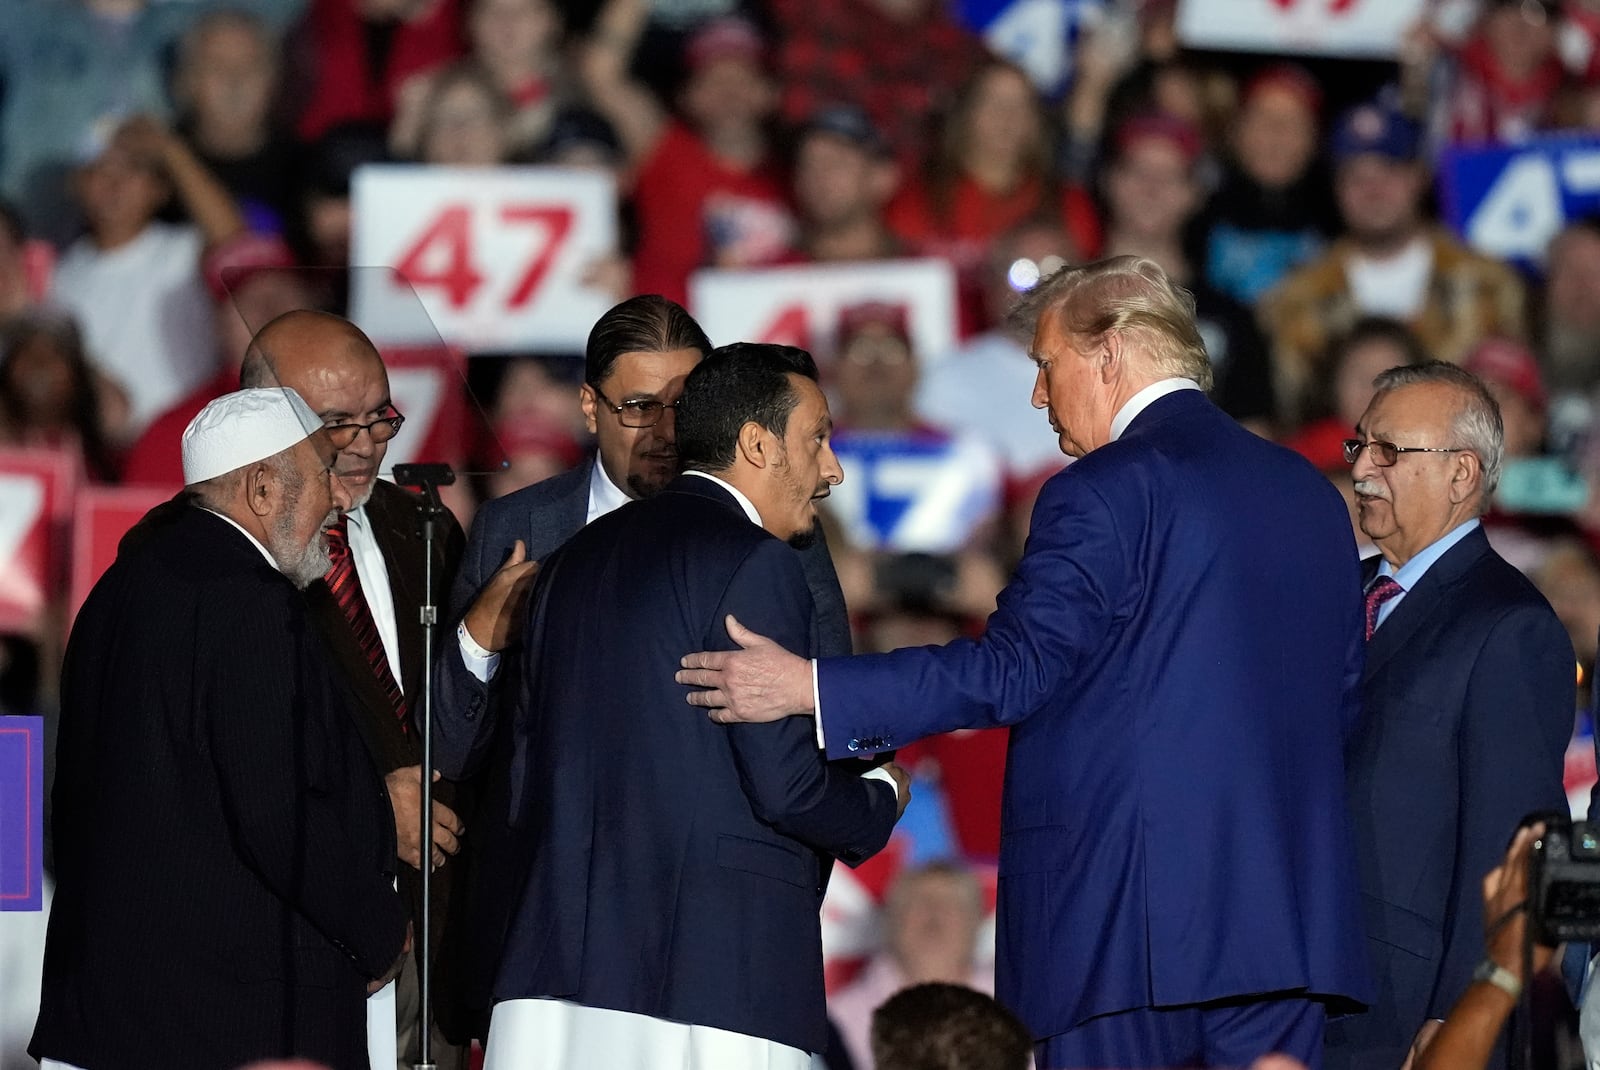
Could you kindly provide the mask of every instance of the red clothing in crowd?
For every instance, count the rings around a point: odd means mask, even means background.
[[[1560,58],[1553,50],[1527,78],[1513,80],[1504,70],[1481,35],[1468,39],[1457,55],[1457,78],[1447,97],[1449,142],[1461,144],[1518,143],[1545,127],[1564,75]]]
[[[799,124],[827,105],[853,104],[863,109],[907,170],[919,168],[931,140],[929,117],[941,111],[987,52],[978,36],[942,15],[943,4],[931,3],[932,14],[921,23],[909,24],[886,17],[868,0],[774,0],[768,5],[776,25],[775,71],[783,91],[782,116]]]
[[[461,0],[436,0],[422,17],[393,25],[384,55],[375,54],[373,27],[362,19],[356,9],[356,0],[314,0],[302,24],[306,67],[314,81],[309,100],[298,122],[298,135],[309,142],[341,122],[360,120],[387,123],[393,118],[397,91],[410,78],[465,54],[465,43],[461,29],[464,8]]]
[[[920,763],[931,762],[938,767],[938,778],[952,832],[962,855],[971,861],[993,861],[999,858],[1002,786],[1009,735],[1008,728],[961,730],[929,737],[899,750],[896,760],[908,769],[916,769]]]
[[[745,267],[776,263],[790,246],[792,226],[781,170],[770,160],[750,172],[733,168],[714,156],[701,138],[687,127],[675,121],[669,125],[637,176],[634,198],[639,237],[634,262],[634,290],[639,293],[657,293],[686,305],[689,273],[702,266]]]
[[[123,482],[132,485],[144,485],[177,488],[185,485],[181,454],[182,434],[189,424],[210,401],[239,389],[239,374],[236,369],[218,374],[154,420],[140,436],[127,453],[123,467]]]
[[[891,230],[918,253],[948,259],[956,268],[960,293],[961,333],[965,338],[987,327],[983,310],[984,273],[992,240],[1049,207],[1055,208],[1080,257],[1087,259],[1098,254],[1101,238],[1100,226],[1089,196],[1078,186],[1061,187],[1059,205],[1047,206],[1050,187],[1037,177],[1026,181],[1009,194],[994,194],[963,176],[954,185],[947,207],[941,208],[927,182],[913,181],[904,186],[889,206],[886,219]]]

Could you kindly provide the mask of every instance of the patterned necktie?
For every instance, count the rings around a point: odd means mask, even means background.
[[[1376,629],[1380,607],[1390,600],[1404,593],[1404,588],[1390,576],[1380,575],[1373,582],[1365,594],[1366,639],[1370,641]]]
[[[394,677],[376,623],[363,593],[349,544],[347,528],[348,518],[341,514],[336,524],[327,530],[326,534],[331,564],[325,580],[336,602],[349,623],[354,637],[380,686],[390,701],[403,732],[408,731],[407,713],[405,699]]]

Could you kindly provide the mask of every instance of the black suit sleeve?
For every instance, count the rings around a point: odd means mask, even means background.
[[[1482,880],[1501,860],[1520,819],[1534,810],[1564,809],[1563,758],[1572,729],[1574,655],[1566,632],[1549,608],[1528,606],[1512,610],[1494,625],[1480,652],[1461,651],[1460,656],[1474,658],[1457,748],[1460,762],[1456,862],[1443,923],[1444,943],[1440,968],[1427,1011],[1429,1018],[1444,1018],[1470,982],[1472,972],[1483,957]]]
[[[329,718],[346,714],[330,707],[333,694],[327,675],[316,673],[300,652],[321,638],[307,635],[309,620],[252,599],[218,623],[236,637],[236,654],[218,660],[215,694],[205,700],[212,760],[230,829],[240,855],[266,885],[351,958],[368,978],[379,977],[392,965],[403,944],[407,916],[399,896],[374,860],[376,853],[360,829],[347,828],[343,793],[367,790],[361,779],[365,771],[335,757]],[[342,757],[363,764],[369,759],[360,751]],[[377,778],[369,774],[373,792],[382,791]],[[296,597],[286,590],[273,599]]]
[[[790,717],[768,724],[742,724],[727,726],[743,788],[757,817],[782,833],[857,865],[886,844],[897,818],[895,793],[888,783],[863,779],[852,770],[828,766],[819,750],[812,718]],[[707,649],[736,650],[723,625],[727,614],[794,653],[811,651],[811,607],[801,560],[779,541],[767,539],[741,565],[721,599]]]

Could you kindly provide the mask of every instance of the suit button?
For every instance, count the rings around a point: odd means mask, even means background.
[[[857,751],[861,749],[861,741],[857,739],[853,739],[847,744],[847,749],[852,752]]]

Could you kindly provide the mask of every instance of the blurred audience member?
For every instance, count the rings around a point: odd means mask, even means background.
[[[928,116],[941,113],[951,105],[957,89],[988,55],[979,37],[950,17],[948,6],[935,0],[774,0],[768,6],[776,28],[775,72],[782,90],[782,116],[791,123],[801,123],[824,107],[846,103],[862,108],[890,145],[897,161],[908,171],[921,166],[931,146]]]
[[[1459,46],[1442,40],[1436,31],[1426,25],[1413,33],[1402,51],[1404,81],[1408,82],[1408,97],[1425,94],[1432,99],[1432,118],[1448,143],[1475,145],[1522,142],[1548,125],[1564,79],[1563,63],[1557,49],[1557,23],[1560,13],[1558,0],[1484,0],[1475,25]],[[1444,87],[1436,86],[1436,68],[1442,58],[1445,69]]]
[[[274,122],[274,108],[279,87],[278,40],[263,20],[238,10],[225,9],[206,14],[186,33],[180,45],[174,87],[179,109],[178,129],[201,162],[229,189],[253,231],[281,234],[294,212],[297,195],[298,151],[292,139]]]
[[[908,988],[887,1001],[872,1018],[871,1047],[876,1070],[1029,1070],[1033,1044],[1027,1029],[1017,1018],[988,995],[960,985],[931,983]]]
[[[387,124],[395,114],[400,91],[409,78],[450,61],[465,52],[460,0],[313,0],[292,44],[292,58],[297,61],[293,85],[305,84],[308,95],[296,125],[301,139],[315,140],[340,123],[359,121]]]
[[[1570,222],[1557,234],[1548,247],[1543,300],[1535,330],[1548,387],[1555,394],[1588,394],[1600,385],[1600,217],[1590,216]]]
[[[1301,454],[1324,472],[1336,472],[1345,478],[1335,481],[1348,488],[1348,465],[1343,456],[1343,441],[1349,438],[1375,394],[1374,379],[1389,368],[1425,363],[1430,358],[1413,332],[1401,322],[1383,317],[1369,317],[1358,320],[1352,328],[1332,342],[1328,353],[1320,363],[1319,379],[1314,394],[1327,403],[1325,414],[1307,424],[1283,443]]]
[[[833,492],[826,505],[841,522],[851,546],[897,553],[952,554],[972,547],[990,533],[1000,505],[1001,469],[997,456],[978,439],[928,426],[915,416],[911,403],[918,373],[906,306],[868,301],[847,307],[840,314],[831,386],[837,401],[833,449],[852,478]]]
[[[426,94],[416,102],[414,158],[422,163],[447,166],[478,167],[495,166],[507,162],[510,147],[508,125],[511,115],[510,106],[487,73],[472,60],[452,64],[428,80]],[[397,125],[408,120],[403,115],[397,119]],[[391,148],[396,143],[391,133]]]
[[[1007,314],[1020,295],[1053,271],[1079,259],[1077,249],[1056,218],[1047,215],[1030,218],[996,239],[983,270],[986,318],[997,326],[967,341],[953,353],[931,365],[920,378],[915,411],[932,424],[976,435],[1002,454],[1009,480],[1025,480],[1042,471],[1053,472],[1061,468],[1063,457],[1044,415],[1034,407],[1031,400],[1038,370],[1027,354],[1033,332],[1008,322]]]
[[[585,104],[565,109],[555,116],[544,138],[537,147],[532,158],[535,163],[594,169],[611,174],[622,189],[626,162],[618,135],[610,123]]]
[[[1010,63],[989,58],[962,87],[944,122],[941,139],[925,174],[907,183],[888,208],[888,225],[913,249],[950,260],[957,270],[961,299],[962,334],[967,336],[989,326],[983,319],[983,266],[994,238],[1024,220],[1042,212],[1059,213],[1077,248],[1087,251],[1098,249],[1098,228],[1088,196],[1077,186],[1062,187],[1054,178],[1054,155],[1044,105],[1024,72]]]
[[[899,173],[888,146],[858,107],[840,105],[823,109],[808,119],[796,135],[792,181],[794,200],[798,216],[797,257],[809,261],[866,261],[903,255],[905,248],[885,224],[885,209],[899,182]]]
[[[1538,364],[1531,350],[1519,340],[1491,336],[1475,346],[1462,362],[1463,367],[1479,377],[1498,404],[1504,427],[1504,457],[1509,461],[1534,456],[1541,452],[1545,437],[1548,399]]]
[[[1472,252],[1442,229],[1429,224],[1423,214],[1428,178],[1419,126],[1388,105],[1377,103],[1357,107],[1342,119],[1334,136],[1335,190],[1345,232],[1328,253],[1288,277],[1265,297],[1260,313],[1275,347],[1279,405],[1291,427],[1305,419],[1318,400],[1309,394],[1330,338],[1346,330],[1362,315],[1385,315],[1408,323],[1433,358],[1457,362],[1483,337],[1494,334],[1516,336],[1522,333],[1523,289],[1515,273],[1504,264]]]
[[[502,422],[497,425],[495,435],[504,456],[504,465],[490,472],[485,480],[486,500],[497,499],[572,469],[583,459],[582,449],[570,431],[559,423],[541,419]]]
[[[501,116],[505,157],[526,159],[544,142],[559,112],[574,102],[575,88],[563,58],[564,16],[554,0],[470,0],[465,23],[471,61],[492,87]],[[391,130],[391,147],[397,156],[426,156],[419,151],[420,135],[418,128],[424,101],[438,92],[435,82],[444,71],[431,71],[412,77],[402,89],[395,123]]]
[[[211,297],[215,374],[150,423],[126,454],[123,466],[124,483],[179,488],[183,483],[180,441],[183,431],[210,401],[240,388],[240,367],[254,332],[284,312],[312,306],[314,299],[306,282],[295,272],[293,257],[281,238],[245,233],[223,244],[205,258],[204,277]]]
[[[5,0],[0,26],[0,81],[6,89],[0,101],[0,191],[19,206],[31,232],[61,245],[75,236],[78,213],[70,198],[72,165],[82,157],[85,144],[105,137],[130,114],[164,115],[167,109],[166,68],[172,48],[184,31],[206,10],[206,5],[138,0]],[[233,0],[233,6],[254,10],[279,24],[299,6],[301,0]]]
[[[102,432],[101,392],[96,374],[87,361],[79,332],[69,316],[37,311],[13,318],[0,327],[0,441],[7,445],[61,449],[78,456],[82,472],[97,482],[112,482],[117,477],[111,451]]]
[[[1133,255],[1153,260],[1194,296],[1196,325],[1204,341],[1215,379],[1211,394],[1219,408],[1264,435],[1274,415],[1272,374],[1265,343],[1248,310],[1198,277],[1185,246],[1185,233],[1200,204],[1202,192],[1198,171],[1204,150],[1198,130],[1183,121],[1157,112],[1126,120],[1114,133],[1103,179],[1107,207],[1105,252],[1108,256]]]
[[[340,269],[348,267],[351,237],[351,181],[354,173],[361,165],[386,162],[389,158],[383,127],[368,123],[351,123],[332,128],[309,147],[302,189],[301,213],[295,233],[300,261],[308,266]]]
[[[993,966],[978,962],[977,937],[985,915],[984,895],[976,875],[956,863],[936,862],[902,872],[888,890],[883,909],[883,946],[853,982],[828,999],[829,1013],[857,1070],[873,1070],[872,1020],[874,1012],[892,996],[909,987],[933,982],[964,986],[986,994],[993,992]]]
[[[1583,674],[1582,683],[1585,687],[1592,679],[1596,664],[1597,638],[1600,634],[1600,561],[1590,547],[1578,538],[1563,538],[1552,542],[1531,577],[1565,627]],[[1587,698],[1581,695],[1579,705],[1587,705]]]
[[[89,222],[89,234],[75,243],[61,259],[53,281],[52,300],[73,313],[81,325],[91,360],[127,394],[131,411],[125,424],[105,428],[112,442],[127,443],[156,416],[207,378],[211,365],[207,300],[199,269],[203,252],[243,232],[244,222],[232,197],[178,137],[147,117],[127,121],[78,175],[77,190]],[[176,225],[155,221],[156,213],[174,192],[194,224]]]
[[[732,17],[712,21],[696,31],[687,43],[688,76],[677,98],[681,120],[671,118],[645,86],[629,77],[628,68],[648,13],[645,0],[608,0],[583,53],[582,76],[594,105],[616,130],[637,177],[633,193],[639,235],[634,259],[635,291],[686,301],[689,273],[702,266],[741,267],[775,262],[790,245],[792,228],[785,187],[767,130],[777,103],[776,88],[764,65],[765,44],[750,22]]]
[[[1231,151],[1219,185],[1201,217],[1201,242],[1205,282],[1242,303],[1250,306],[1290,272],[1320,253],[1338,226],[1328,174],[1317,162],[1321,91],[1309,74],[1297,65],[1277,65],[1262,70],[1247,84],[1229,139]]]
[[[16,210],[8,204],[0,200],[0,320],[22,312],[33,304],[36,296],[35,281],[30,270],[30,245],[27,230]]]

